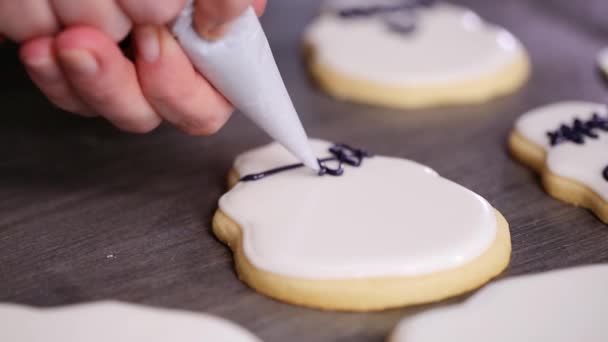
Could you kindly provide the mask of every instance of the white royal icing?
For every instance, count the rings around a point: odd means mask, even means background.
[[[415,11],[416,30],[410,34],[399,34],[391,31],[379,16],[346,19],[339,16],[336,10],[331,11],[326,8],[344,8],[374,4],[380,1],[369,1],[343,0],[336,2],[329,1],[321,15],[313,21],[305,35],[305,40],[314,47],[319,63],[336,71],[362,79],[390,85],[418,86],[464,80],[488,76],[521,58],[523,49],[519,41],[505,30],[485,22],[473,12],[460,6],[444,3],[438,3],[429,8],[422,8]]]
[[[608,326],[606,322],[608,315],[608,265],[596,265],[546,273],[544,274],[512,278],[490,284],[461,303],[434,308],[404,319],[394,331],[390,342],[443,342],[448,341],[493,342],[536,341],[567,342],[577,341],[594,342],[608,342]]]
[[[326,176],[320,177],[303,168],[282,172],[257,181],[240,182],[220,199],[219,208],[242,228],[244,252],[248,260],[258,268],[283,275],[312,279],[423,275],[460,266],[467,263],[487,250],[496,237],[497,225],[495,212],[488,202],[473,192],[440,176],[429,168],[409,160],[377,156],[364,159],[360,167],[345,166],[344,174],[338,177]],[[247,152],[237,157],[233,168],[242,176],[294,163],[295,159],[276,143]],[[329,142],[314,140],[310,142],[319,157],[328,157]]]
[[[546,165],[551,172],[557,175],[575,180],[587,186],[608,202],[608,182],[602,177],[602,172],[608,165],[608,133],[598,129],[594,130],[600,137],[596,139],[586,137],[583,145],[570,142],[564,142],[551,147],[547,133],[558,129],[562,124],[571,125],[576,118],[584,121],[589,119],[596,113],[604,117],[608,117],[608,108],[602,104],[588,102],[572,101],[557,103],[535,109],[524,114],[516,123],[516,130],[526,139],[542,148],[547,152]]]
[[[18,305],[0,304],[0,341],[29,342],[54,341],[69,342],[165,342],[169,341],[192,342],[208,341],[227,342],[261,342],[256,337],[242,328],[228,321],[208,315],[172,310],[155,309],[136,305],[113,302],[101,302],[90,304],[85,304],[46,309],[40,309]]]

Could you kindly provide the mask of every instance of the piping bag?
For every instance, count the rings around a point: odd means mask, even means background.
[[[178,41],[197,70],[236,107],[275,140],[282,145],[306,166],[316,171],[319,171],[319,163],[313,153],[304,129],[283,82],[266,37],[253,8],[249,7],[240,17],[233,21],[224,36],[218,40],[207,40],[199,36],[193,25],[194,6],[192,0],[187,5],[173,24],[172,30]]]

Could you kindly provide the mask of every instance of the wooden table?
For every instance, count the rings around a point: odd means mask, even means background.
[[[267,341],[382,341],[406,310],[356,314],[317,311],[283,304],[257,294],[236,279],[229,250],[211,235],[210,219],[225,185],[225,176],[235,154],[269,140],[247,120],[237,113],[222,132],[211,138],[186,137],[167,125],[146,136],[122,134],[101,120],[66,115],[50,106],[30,83],[16,60],[14,47],[4,46],[1,51],[0,113],[0,300],[42,306],[49,306],[109,299],[213,313],[242,324]],[[535,69],[527,87],[516,94],[483,105],[429,110],[398,111],[335,101],[311,86],[299,54],[300,33],[317,9],[317,2],[272,0],[263,21],[287,86],[310,135],[366,147],[377,153],[414,159],[435,168],[439,173],[481,194],[505,215],[511,224],[513,255],[507,276],[591,263],[608,261],[608,228],[588,212],[547,197],[533,172],[511,160],[505,152],[505,139],[516,117],[531,108],[562,99],[605,100],[607,88],[594,65],[595,53],[608,41],[608,4],[605,0],[501,1],[470,0],[454,1],[472,6],[488,20],[506,26],[528,46]]]

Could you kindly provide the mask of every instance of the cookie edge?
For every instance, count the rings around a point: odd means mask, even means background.
[[[592,211],[603,223],[608,224],[608,203],[598,194],[586,185],[576,180],[569,178],[560,176],[550,171],[546,164],[546,160],[547,154],[544,149],[526,138],[515,129],[511,133],[508,140],[508,147],[511,155],[518,161],[532,169],[540,175],[543,186],[546,192],[551,196],[557,199],[575,206],[584,208]]]
[[[388,85],[347,75],[335,70],[319,61],[314,43],[310,42],[307,38],[303,38],[302,54],[310,76],[314,83],[325,92],[336,99],[400,109],[418,109],[448,105],[462,105],[483,103],[499,97],[514,93],[525,85],[531,74],[531,64],[529,56],[524,47],[520,48],[517,58],[512,62],[490,74],[480,77],[463,80],[441,83],[435,85],[418,87],[409,87]]]
[[[272,298],[295,305],[326,310],[351,311],[374,311],[434,302],[464,294],[480,287],[503,272],[510,262],[511,246],[509,226],[505,218],[496,209],[497,229],[496,238],[484,253],[463,266],[421,276],[354,278],[356,279],[325,279],[317,280],[285,276],[257,268],[246,257],[243,249],[242,230],[237,223],[218,208],[213,218],[213,231],[217,238],[230,247],[233,253],[235,267],[239,279],[258,292]],[[231,170],[228,177],[230,185],[234,185],[239,178],[235,170]]]

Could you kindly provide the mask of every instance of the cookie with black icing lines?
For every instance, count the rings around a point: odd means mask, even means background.
[[[569,203],[592,210],[603,222],[608,223],[608,111],[605,105],[596,103],[571,101],[558,103],[535,109],[524,114],[517,122],[509,140],[510,151],[515,157],[541,174],[542,182],[547,192],[554,197]]]
[[[319,15],[310,24],[304,35],[304,45],[310,72],[322,89],[338,98],[386,106],[405,108],[482,102],[514,91],[524,84],[528,77],[530,65],[528,56],[522,44],[506,30],[486,22],[469,9],[444,2],[427,0],[325,0]]]
[[[231,189],[221,197],[213,222],[214,234],[232,248],[239,278],[257,291],[279,300],[294,304],[323,309],[358,311],[376,310],[431,302],[454,296],[475,289],[500,273],[508,265],[511,248],[507,221],[485,199],[465,188],[440,176],[429,168],[409,160],[375,155],[354,147],[313,140],[310,144],[325,167],[341,172],[319,176],[302,166],[283,148],[275,143],[252,150],[237,157],[229,177]]]

